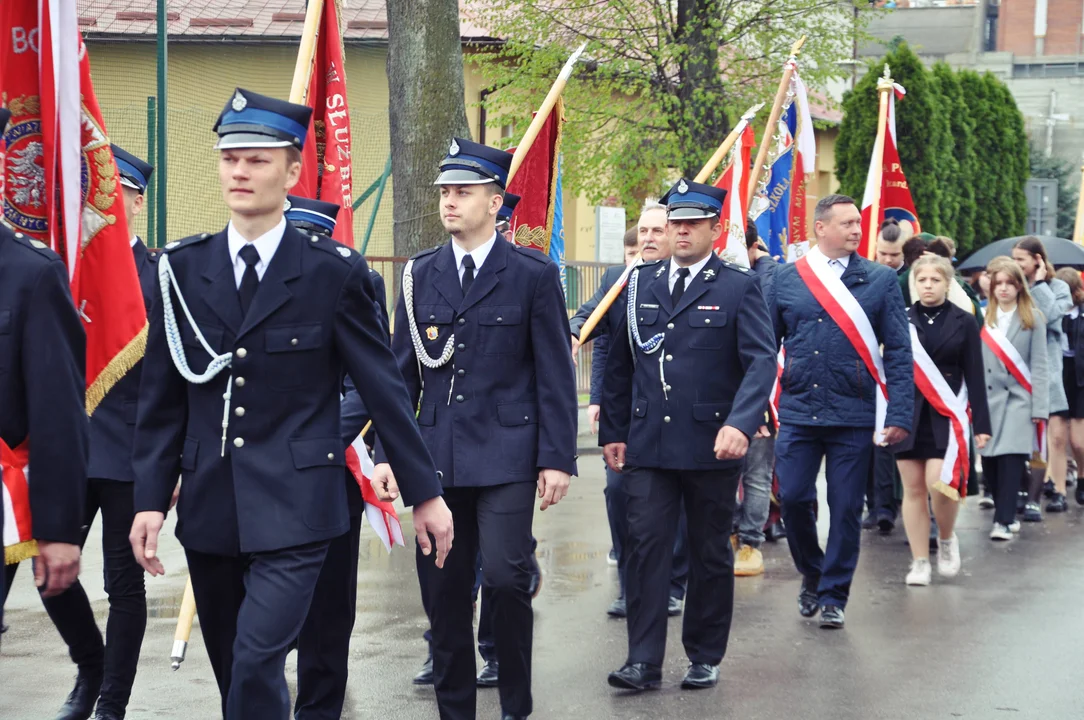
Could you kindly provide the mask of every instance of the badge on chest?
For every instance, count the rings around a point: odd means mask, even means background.
[[[432,341],[437,339],[439,334],[439,329],[435,326],[430,326],[426,328],[426,336],[428,340]]]

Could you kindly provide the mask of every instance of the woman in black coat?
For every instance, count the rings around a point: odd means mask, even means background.
[[[916,362],[916,391],[912,434],[891,448],[896,454],[904,490],[903,521],[914,559],[905,582],[909,585],[928,585],[932,574],[928,542],[930,526],[927,498],[931,498],[939,533],[938,572],[945,577],[954,577],[960,570],[959,546],[954,530],[960,499],[967,493],[961,475],[969,463],[960,463],[960,470],[946,481],[942,473],[952,427],[949,417],[942,415],[926,397]],[[926,255],[911,266],[920,299],[908,309],[909,320],[914,330],[912,334],[933,362],[956,402],[962,385],[966,384],[977,446],[982,448],[989,438],[991,427],[987,403],[981,340],[974,316],[947,300],[949,284],[955,281],[953,267],[944,257]],[[969,445],[965,438],[960,451],[966,454]]]

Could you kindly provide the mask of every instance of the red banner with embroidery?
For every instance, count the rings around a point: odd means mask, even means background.
[[[554,218],[562,126],[564,119],[563,101],[560,97],[506,191],[522,197],[513,213],[510,224],[510,239],[520,246],[534,248],[549,256]],[[514,152],[515,148],[508,148],[509,152]]]
[[[324,3],[321,22],[317,37],[313,68],[305,103],[314,109],[304,150],[301,180],[293,192],[297,195],[340,205],[333,238],[350,247],[354,247],[353,226],[353,208],[352,145],[341,27],[341,3],[337,0],[329,0]]]
[[[921,233],[921,227],[898,152],[894,107],[896,98],[903,98],[907,92],[897,83],[889,94],[887,123],[883,154],[880,158],[872,156],[867,176],[867,181],[862,202],[862,221],[864,230],[858,252],[863,257],[869,257],[868,246],[868,234],[871,224],[877,228],[887,218],[894,218],[901,222],[910,222],[915,234]],[[873,197],[880,196],[878,218],[871,218]],[[876,169],[878,161],[882,168],[880,187],[875,187]]]

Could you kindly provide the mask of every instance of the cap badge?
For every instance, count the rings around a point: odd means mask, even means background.
[[[439,334],[439,329],[435,326],[430,326],[426,328],[426,336],[428,340],[432,341],[437,339]]]
[[[343,258],[348,258],[352,255],[351,250],[345,247],[340,247],[336,249]]]
[[[240,112],[247,107],[247,99],[238,91],[237,91],[232,101],[231,106],[235,112]]]
[[[687,183],[682,179],[679,183],[677,190],[679,194],[683,194],[687,193],[689,189]]]
[[[454,156],[458,155],[460,151],[460,147],[454,138],[453,139],[449,147],[449,155]]]

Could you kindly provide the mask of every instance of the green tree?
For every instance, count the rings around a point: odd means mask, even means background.
[[[845,93],[843,101],[844,116],[836,148],[836,173],[843,193],[860,198],[864,191],[869,164],[876,137],[876,122],[878,110],[877,82],[886,63],[889,67],[892,78],[906,89],[906,96],[895,103],[897,148],[922,228],[933,233],[952,229],[943,227],[943,205],[950,215],[955,212],[953,199],[946,200],[943,194],[941,172],[956,172],[949,123],[942,107],[942,97],[931,76],[918,57],[906,43],[901,42],[881,59],[870,64],[867,72],[852,91]]]
[[[1078,166],[1057,157],[1046,157],[1045,153],[1033,145],[1030,151],[1030,168],[1032,178],[1043,178],[1056,179],[1058,183],[1057,210],[1057,224],[1056,235],[1063,238],[1072,238],[1075,222],[1075,218],[1080,188],[1080,170]]]
[[[1012,236],[1003,234],[1005,219],[1001,211],[1003,194],[1008,192],[999,155],[1001,147],[999,133],[995,124],[998,120],[989,86],[979,74],[968,69],[958,74],[961,89],[974,123],[973,134],[976,160],[970,180],[975,199],[973,248],[978,248],[998,239]]]
[[[1004,237],[1022,234],[1025,230],[1027,217],[1026,184],[1031,174],[1029,152],[1030,145],[1023,118],[1009,89],[1003,82],[991,73],[986,73],[983,78],[989,89],[997,114],[1002,153],[999,159],[1003,166],[1004,181],[1006,192],[1002,197],[1006,224],[1003,229]]]
[[[944,198],[941,232],[955,239],[961,257],[971,251],[975,240],[974,217],[976,208],[974,181],[977,159],[975,153],[975,122],[964,96],[959,78],[946,63],[940,62],[934,65],[932,73],[941,97],[940,106],[947,113],[949,122],[951,150],[956,162],[954,174],[946,173],[943,177],[942,186]],[[952,201],[946,201],[951,195]]]
[[[586,40],[588,59],[564,91],[568,115],[563,142],[567,186],[595,201],[614,195],[631,208],[649,194],[658,195],[677,170],[688,177],[696,174],[749,104],[771,99],[793,42],[804,34],[810,39],[801,52],[801,76],[811,88],[843,75],[838,59],[850,56],[854,36],[861,38],[867,12],[856,14],[853,3],[830,0],[742,0],[678,0],[646,3],[639,0],[569,3],[556,0],[470,0],[468,5],[493,36],[506,39],[500,44],[479,49],[473,56],[493,91],[484,100],[491,122],[514,125],[517,138],[572,49]],[[757,120],[758,131],[766,120],[766,108]]]

